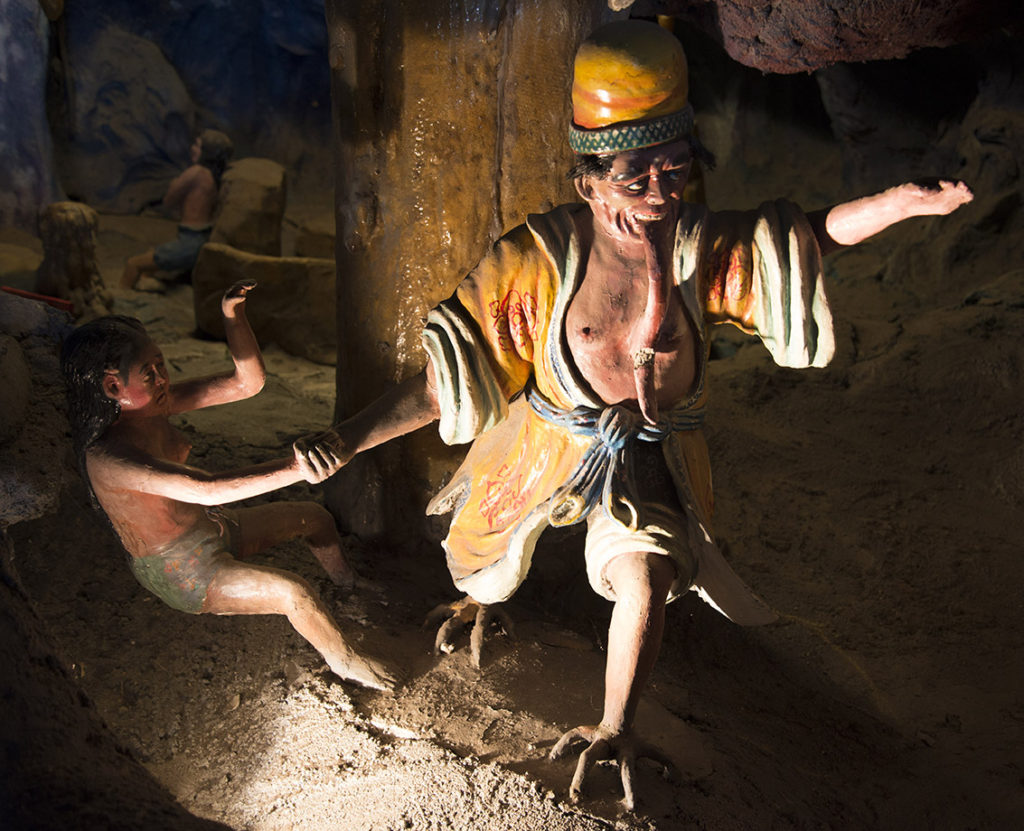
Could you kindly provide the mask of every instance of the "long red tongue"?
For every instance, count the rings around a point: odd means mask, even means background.
[[[643,227],[644,250],[648,277],[648,293],[644,314],[635,326],[630,339],[631,354],[634,362],[634,377],[640,410],[646,421],[653,424],[657,421],[658,411],[654,381],[654,368],[655,346],[667,309],[669,288],[656,235],[656,223],[646,223]]]

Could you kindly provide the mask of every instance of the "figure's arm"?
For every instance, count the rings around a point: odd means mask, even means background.
[[[163,206],[168,209],[178,209],[183,203],[185,197],[194,185],[196,174],[196,166],[192,165],[172,180],[163,198]]]
[[[937,180],[933,183],[906,183],[877,194],[842,203],[807,215],[824,254],[861,242],[902,220],[917,216],[946,215],[972,200],[974,195],[963,181]]]
[[[338,457],[345,463],[359,453],[425,426],[438,419],[440,415],[433,365],[429,361],[427,367],[419,373],[394,387],[354,416],[332,427],[330,431],[318,438],[330,443]]]
[[[293,456],[214,474],[192,466],[156,458],[132,446],[110,445],[89,450],[87,460],[88,472],[94,488],[113,491],[129,490],[161,496],[183,502],[211,505],[237,501],[266,493],[302,481],[314,484],[322,482],[342,467],[342,461],[329,445],[317,442],[310,446],[300,440],[293,445]]]
[[[264,386],[266,375],[264,361],[255,336],[245,314],[246,293],[256,286],[255,281],[239,281],[226,291],[222,299],[222,310],[227,343],[234,365],[232,372],[192,379],[172,385],[170,392],[172,414],[245,399],[257,394]]]

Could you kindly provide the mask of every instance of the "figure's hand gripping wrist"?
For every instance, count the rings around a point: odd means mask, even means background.
[[[319,484],[327,479],[343,467],[348,460],[337,453],[331,442],[331,437],[336,437],[332,430],[325,433],[297,440],[293,445],[293,450],[297,470],[305,481],[311,484]]]

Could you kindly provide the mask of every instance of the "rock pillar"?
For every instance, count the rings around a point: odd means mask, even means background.
[[[499,235],[533,213],[576,198],[566,175],[572,157],[567,142],[572,59],[577,45],[608,10],[597,0],[489,0],[473,3],[425,4],[408,0],[375,0],[360,3],[326,0],[336,147],[335,163],[338,288],[338,416],[350,415],[396,382],[418,371],[426,363],[419,336],[428,309],[447,296]],[[461,453],[446,450],[430,429],[368,455],[333,479],[328,496],[342,524],[357,532],[389,535],[392,528],[418,526],[430,490],[442,483]]]
[[[44,258],[37,271],[35,289],[42,294],[70,300],[73,306],[73,313],[76,318],[101,316],[109,312],[113,300],[105,287],[97,265],[96,238],[98,219],[96,212],[88,206],[78,202],[62,201],[46,206],[39,214],[39,229],[44,249]]]

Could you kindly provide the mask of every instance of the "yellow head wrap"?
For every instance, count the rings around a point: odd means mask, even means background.
[[[580,47],[575,58],[573,91],[573,123],[570,129],[570,144],[577,153],[612,153],[652,146],[690,135],[693,128],[693,111],[687,101],[688,75],[686,59],[681,45],[672,33],[654,23],[631,20],[610,23],[593,32]]]

